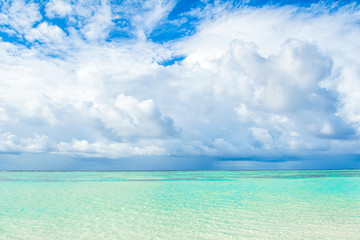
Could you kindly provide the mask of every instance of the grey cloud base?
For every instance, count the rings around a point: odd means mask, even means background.
[[[167,157],[161,156],[125,157],[113,159],[98,157],[84,157],[59,154],[36,154],[32,153],[12,154],[5,153],[0,155],[1,159],[1,171],[151,171],[155,170],[166,171],[171,171],[178,170],[182,171],[203,170],[278,170],[301,169],[360,169],[360,155],[316,155],[297,157],[283,157],[279,158],[273,157],[268,157],[230,158],[189,156],[185,157]]]

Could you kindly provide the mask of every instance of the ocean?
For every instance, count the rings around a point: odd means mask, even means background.
[[[0,240],[27,239],[171,239],[312,239],[360,239],[360,170],[302,170],[300,171],[192,171],[116,172],[0,172]]]

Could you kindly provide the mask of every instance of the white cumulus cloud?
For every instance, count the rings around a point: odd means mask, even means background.
[[[229,9],[226,4],[210,5],[193,35],[164,43],[154,43],[147,39],[150,33],[164,21],[175,6],[173,1],[125,2],[118,6],[106,1],[83,1],[75,2],[54,0],[47,3],[45,9],[47,19],[41,16],[39,4],[20,2],[3,4],[0,16],[1,30],[29,42],[30,45],[0,39],[0,152],[46,152],[97,157],[111,157],[148,155],[177,156],[228,156],[299,155],[306,153],[359,153],[360,115],[360,67],[360,52],[357,42],[360,37],[358,5],[348,5],[332,10],[320,3],[309,8],[301,8],[293,6],[252,8],[246,7]],[[108,39],[113,31],[127,31],[128,39]],[[55,23],[61,18],[66,27]],[[174,64],[163,64],[168,60],[174,60]]]

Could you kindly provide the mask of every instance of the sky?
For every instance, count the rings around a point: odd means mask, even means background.
[[[176,0],[84,1],[55,0],[47,1],[0,1],[0,170],[177,170],[264,169],[313,169],[360,168],[360,1],[308,1],[294,0],[272,1],[251,0],[237,1]]]

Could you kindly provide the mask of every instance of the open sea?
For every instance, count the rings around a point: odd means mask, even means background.
[[[0,240],[27,239],[142,239],[284,239],[318,239],[351,240],[360,239],[360,170],[304,170],[300,171],[210,171],[128,172],[0,172]]]

